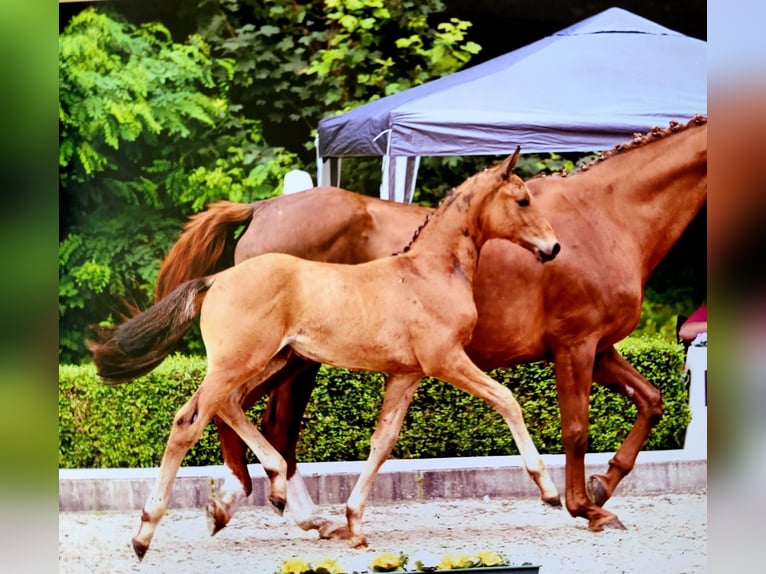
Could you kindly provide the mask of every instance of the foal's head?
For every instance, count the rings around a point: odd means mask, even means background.
[[[481,222],[484,239],[499,238],[506,239],[519,244],[532,252],[542,262],[553,260],[560,250],[560,246],[549,222],[532,202],[531,194],[522,179],[513,173],[521,149],[517,147],[515,153],[496,167],[489,169],[481,184],[490,186],[482,207]]]

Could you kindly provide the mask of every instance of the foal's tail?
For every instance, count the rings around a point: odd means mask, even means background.
[[[234,265],[234,232],[239,226],[249,223],[253,215],[254,205],[221,200],[212,204],[204,211],[191,216],[183,228],[183,233],[165,257],[157,278],[155,292],[155,301],[160,301],[181,284],[191,279],[206,276]]]
[[[214,277],[209,276],[188,281],[177,288],[158,303],[116,327],[102,329],[97,336],[97,340],[91,340],[86,343],[92,354],[100,376],[106,383],[119,383],[128,382],[151,371],[163,361],[174,349],[177,343],[191,327],[195,318],[198,314],[205,294],[214,281]]]

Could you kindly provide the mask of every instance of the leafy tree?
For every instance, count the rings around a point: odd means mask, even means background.
[[[89,325],[113,318],[122,311],[123,299],[144,307],[150,300],[160,262],[187,214],[221,197],[244,202],[275,194],[284,173],[296,164],[298,158],[282,149],[266,147],[259,122],[244,117],[228,98],[235,62],[213,56],[210,45],[199,35],[191,35],[185,43],[174,43],[166,27],[157,23],[134,26],[115,16],[88,8],[75,16],[59,38],[60,224],[59,268],[60,360],[71,361],[82,358]]]

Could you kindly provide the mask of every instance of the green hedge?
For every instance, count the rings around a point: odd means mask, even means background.
[[[202,358],[172,356],[149,375],[127,385],[109,386],[101,384],[92,365],[79,366],[63,365],[59,368],[59,467],[64,468],[158,466],[174,414],[192,394],[204,376],[205,362]],[[397,458],[454,457],[518,453],[510,433],[502,418],[481,401],[440,382],[427,379],[422,382],[406,418],[393,454]],[[365,460],[382,398],[383,375],[321,367],[318,384],[306,411],[298,451],[299,461]],[[622,353],[639,371],[663,391],[664,417],[651,433],[645,449],[652,450],[681,448],[690,417],[687,388],[682,378],[683,353],[680,346],[655,339],[628,339],[619,346]],[[553,365],[534,363],[492,372],[492,376],[513,390],[523,409],[527,425],[540,453],[562,453]],[[635,418],[635,407],[626,399],[595,384],[591,395],[589,452],[612,452],[622,443]],[[222,463],[215,428],[211,423],[183,463],[189,466]],[[265,403],[261,402],[250,411],[257,421]]]

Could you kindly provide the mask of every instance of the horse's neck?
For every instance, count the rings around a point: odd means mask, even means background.
[[[478,262],[479,251],[481,247],[481,239],[476,228],[480,200],[477,194],[473,194],[456,192],[455,196],[447,199],[436,211],[431,214],[429,222],[424,226],[419,235],[410,248],[410,254],[422,264],[451,273],[456,271],[472,284]],[[470,201],[463,201],[464,197],[469,197]]]
[[[599,225],[599,219],[603,217],[615,223],[617,232],[623,240],[632,242],[641,262],[644,281],[667,253],[703,206],[706,200],[706,159],[707,155],[706,128],[692,126],[679,133],[669,135],[614,156],[585,172],[568,179],[574,194],[582,194],[582,200],[589,208],[588,216],[594,227]]]

